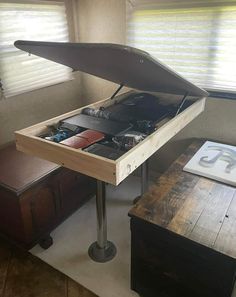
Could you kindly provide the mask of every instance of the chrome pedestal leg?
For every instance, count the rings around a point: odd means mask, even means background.
[[[141,166],[141,195],[137,197],[133,200],[133,204],[137,203],[138,201],[147,190],[148,188],[148,161],[145,161]]]
[[[141,166],[141,196],[147,191],[148,187],[148,164],[146,160]]]
[[[97,216],[97,241],[91,244],[89,248],[88,253],[91,259],[97,262],[105,262],[109,261],[115,257],[116,253],[116,249],[115,245],[111,242],[107,240],[107,229],[106,206],[106,193],[105,182],[104,182],[97,180],[96,206]]]

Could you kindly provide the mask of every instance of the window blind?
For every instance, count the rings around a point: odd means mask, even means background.
[[[134,1],[132,9],[128,18],[128,23],[127,38],[130,45],[144,50],[148,52],[194,83],[208,90],[217,91],[236,92],[236,1],[227,2],[205,1],[194,2],[168,1],[168,4],[162,2],[157,6],[154,2],[142,1]]]
[[[30,4],[8,3],[0,3],[0,76],[3,88],[4,96],[8,97],[28,91],[55,84],[71,79],[71,69],[69,68],[33,55],[30,56],[26,53],[19,50],[14,47],[14,42],[19,39],[28,40],[53,41],[58,42],[68,42],[68,29],[65,8],[64,4],[50,1],[50,3],[35,3]]]

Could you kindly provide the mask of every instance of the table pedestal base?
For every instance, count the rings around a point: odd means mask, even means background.
[[[89,253],[90,258],[96,262],[106,262],[111,260],[116,254],[116,249],[115,245],[111,242],[107,240],[107,228],[106,205],[106,186],[105,182],[104,182],[97,180],[96,206],[97,216],[97,241],[91,244],[88,250],[88,255]]]
[[[114,244],[112,242],[108,241],[105,247],[103,248],[99,247],[98,243],[96,242],[92,243],[89,248],[88,253],[91,259],[97,262],[99,262],[103,263],[111,260],[115,257],[116,253],[116,248]]]

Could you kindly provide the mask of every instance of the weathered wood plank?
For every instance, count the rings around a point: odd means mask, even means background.
[[[175,185],[163,199],[156,204],[157,208],[149,208],[150,213],[149,216],[149,221],[157,224],[162,227],[167,227],[170,222],[175,216],[179,209],[181,208],[189,194],[191,193],[192,189],[196,184],[198,182],[198,178],[188,175],[183,174]]]
[[[223,224],[217,237],[216,241],[213,248],[236,259],[236,189],[234,195],[234,196],[229,208],[226,214],[224,219]]]
[[[145,196],[146,199],[141,202],[146,204],[139,204],[143,206],[142,208],[138,205],[136,208],[139,217],[141,217],[148,221],[158,225],[162,227],[167,227],[172,219],[174,218],[176,214],[182,206],[194,187],[200,178],[198,177],[184,173],[180,175],[178,181],[174,185],[168,192],[168,193],[158,198],[158,186],[156,189],[157,195],[155,200],[155,191],[151,192],[151,195],[147,197]],[[149,201],[148,198],[152,198]]]
[[[192,144],[188,149],[185,154],[182,154],[169,168],[156,182],[142,198],[131,210],[129,213],[130,216],[134,216],[142,218],[147,220],[156,224],[162,224],[161,218],[165,217],[162,209],[168,207],[167,202],[161,202],[167,199],[172,200],[173,204],[176,197],[178,197],[178,193],[185,192],[182,190],[186,189],[186,192],[182,194],[186,197],[191,190],[194,185],[199,179],[199,177],[190,174],[182,171],[183,166],[190,160],[192,156],[203,143],[198,141]],[[172,219],[174,214],[179,210],[177,208],[169,219]],[[165,225],[169,223],[165,218]],[[177,201],[179,207],[182,205]],[[168,212],[168,208],[166,211]]]
[[[189,237],[191,239],[206,246],[213,248],[215,242],[218,234],[223,223],[224,218],[227,213],[230,204],[233,198],[234,192],[235,190],[231,187],[226,186],[218,183],[215,183],[211,193],[210,192],[211,197],[209,201],[194,227]]]
[[[198,182],[193,189],[186,199],[186,200],[182,207],[176,214],[168,226],[168,229],[180,235],[188,237],[192,231],[196,223],[207,204],[210,198],[210,194],[214,184],[214,182],[208,179],[202,178]]]

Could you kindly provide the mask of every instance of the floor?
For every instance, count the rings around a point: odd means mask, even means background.
[[[96,228],[95,199],[92,199],[57,228],[52,233],[54,244],[48,250],[44,250],[37,246],[31,251],[36,257],[15,247],[10,245],[0,238],[0,297],[113,297],[134,297],[139,295],[130,290],[130,253],[130,237],[128,212],[132,205],[132,200],[140,193],[140,180],[136,177],[131,177],[124,182],[118,187],[107,186],[108,215],[108,238],[116,244],[118,252],[115,258],[111,261],[107,263],[95,263],[88,257],[87,250],[88,246],[96,239]],[[232,297],[236,297],[236,290],[234,290]]]
[[[108,239],[114,242],[117,248],[117,254],[113,260],[106,263],[97,263],[91,260],[88,255],[88,248],[92,242],[96,240],[96,209],[95,198],[93,198],[70,217],[51,233],[54,243],[48,250],[44,250],[38,246],[32,249],[31,253],[63,273],[101,297],[132,297],[138,295],[130,289],[130,220],[127,214],[133,205],[133,199],[137,197],[140,193],[140,177],[130,176],[117,187],[109,185],[107,187],[107,207]]]
[[[0,237],[0,296],[3,297],[95,297],[97,296],[88,290],[60,272],[50,266],[41,260],[35,257],[28,252],[26,252],[8,243]]]

